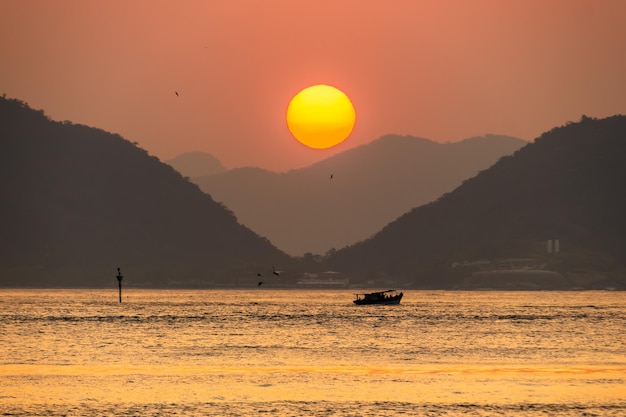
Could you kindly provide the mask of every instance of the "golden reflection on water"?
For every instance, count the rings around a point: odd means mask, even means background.
[[[0,412],[17,405],[50,404],[117,404],[262,403],[283,401],[336,402],[399,402],[413,404],[623,404],[626,394],[626,336],[624,307],[618,294],[525,293],[455,294],[432,292],[408,295],[404,305],[381,309],[361,308],[351,305],[351,293],[336,292],[322,293],[323,303],[311,301],[310,293],[232,292],[141,292],[134,301],[120,307],[98,292],[55,292],[42,294],[27,291],[0,293],[7,309],[0,316]]]
[[[565,367],[414,366],[397,368],[342,366],[232,367],[210,366],[72,366],[6,365],[0,370],[0,377],[7,382],[17,377],[23,383],[4,385],[0,405],[18,397],[32,403],[63,402],[74,403],[96,398],[102,401],[113,402],[170,401],[325,401],[331,398],[338,401],[399,401],[403,402],[426,401],[432,403],[468,402],[480,404],[502,401],[559,402],[624,398],[626,367]]]
[[[456,366],[418,367],[412,366],[399,368],[393,367],[325,366],[293,366],[277,367],[273,366],[243,367],[197,366],[114,366],[104,365],[100,366],[22,365],[3,365],[0,371],[0,375],[6,376],[49,375],[65,376],[74,375],[105,375],[138,374],[155,376],[176,374],[177,375],[238,374],[260,373],[265,374],[280,373],[325,374],[378,375],[434,375],[438,374],[451,375],[477,375],[484,374],[488,375],[511,374],[541,374],[558,376],[597,375],[611,375],[626,376],[626,367],[619,366],[613,367],[546,367],[520,367]]]

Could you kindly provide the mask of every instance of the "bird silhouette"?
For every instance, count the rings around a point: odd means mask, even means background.
[[[273,274],[279,277],[280,276],[280,272],[275,269],[276,268],[272,267],[273,269]]]
[[[329,180],[332,180],[334,178],[334,174],[331,174]]]
[[[257,285],[258,286],[260,286],[265,283],[263,281],[259,281]]]
[[[177,91],[176,92],[175,90],[175,94],[178,98],[179,94]]]

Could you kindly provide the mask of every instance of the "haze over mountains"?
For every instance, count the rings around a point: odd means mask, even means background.
[[[489,135],[467,139],[461,142],[442,144],[416,137],[389,135],[365,145],[344,152],[302,169],[292,170],[285,173],[276,173],[257,168],[239,168],[211,175],[192,176],[193,168],[180,163],[180,159],[166,162],[177,168],[216,200],[221,202],[235,213],[240,222],[266,237],[282,250],[294,256],[310,253],[320,255],[367,238],[387,224],[413,208],[427,203],[452,190],[464,180],[489,167],[501,157],[512,153],[528,143],[520,139],[498,135]]]
[[[280,285],[291,286],[302,273],[335,270],[349,277],[352,286],[397,286],[403,288],[463,288],[478,264],[504,258],[529,259],[563,277],[561,288],[626,288],[626,116],[615,116],[600,120],[584,117],[578,122],[555,128],[470,178],[432,202],[412,208],[364,240],[321,256],[290,257],[261,235],[240,224],[231,212],[173,169],[120,136],[69,122],[55,122],[21,102],[1,97],[0,102],[0,141],[3,151],[0,157],[0,286],[116,286],[115,267],[121,267],[132,286],[249,286],[257,283],[259,273],[272,277],[272,267],[282,270]],[[369,190],[384,179],[382,185],[392,189],[393,181],[367,172],[376,170],[374,162],[363,162],[364,155],[386,155],[402,166],[408,143],[427,148],[434,145],[423,139],[388,137],[305,169],[279,174],[253,169],[232,170],[215,176],[236,174],[262,188],[281,177],[286,195],[269,196],[262,189],[259,198],[277,198],[285,205],[294,204],[288,193],[307,188],[326,199],[326,207],[318,213],[339,228],[342,222],[334,219],[332,202],[354,200],[357,193],[341,186],[340,180],[355,186],[367,176]],[[560,239],[561,252],[548,254],[545,246],[548,239]],[[362,195],[359,207],[365,207],[382,196]],[[491,138],[471,139],[458,145],[471,147]],[[535,288],[547,288],[542,281]],[[448,144],[436,148],[450,150]],[[422,193],[417,188],[406,193]],[[292,211],[302,210],[295,203]],[[387,149],[404,149],[395,153]]]

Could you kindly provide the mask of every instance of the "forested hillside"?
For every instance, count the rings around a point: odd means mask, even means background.
[[[121,267],[130,285],[201,285],[209,283],[231,283],[235,279],[255,274],[257,270],[288,262],[290,258],[265,239],[240,224],[232,213],[170,167],[122,137],[95,128],[50,120],[43,112],[30,109],[24,102],[0,98],[0,191],[2,198],[0,226],[0,285],[97,286],[115,284],[116,267]]]
[[[418,207],[388,225],[370,239],[339,251],[328,259],[332,267],[365,278],[385,277],[422,286],[448,287],[460,284],[463,277],[450,268],[452,264],[468,260],[504,258],[536,258],[545,263],[547,268],[561,272],[568,278],[584,276],[624,280],[626,260],[626,151],[626,116],[616,116],[598,120],[583,116],[579,122],[552,129],[512,155],[504,158],[433,203]],[[559,239],[561,248],[560,254],[548,256],[546,252],[546,240]]]

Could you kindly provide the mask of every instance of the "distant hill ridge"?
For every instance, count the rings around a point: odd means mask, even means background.
[[[489,167],[501,157],[512,153],[528,143],[520,139],[499,135],[490,135],[472,138],[457,143],[441,144],[425,139],[408,136],[388,135],[374,141],[323,160],[308,167],[281,173],[275,173],[256,168],[240,168],[214,175],[191,178],[203,190],[231,209],[242,223],[268,238],[280,248],[293,255],[301,256],[305,253],[323,254],[367,238],[395,219],[413,208],[430,202],[453,189],[466,179]]]
[[[0,187],[2,198],[0,225],[0,285],[104,286],[115,283],[116,267],[121,267],[129,283],[162,286],[177,282],[189,285],[230,282],[238,277],[254,276],[258,270],[289,262],[289,257],[265,239],[238,223],[234,215],[173,169],[121,137],[95,128],[48,120],[42,111],[32,110],[23,102],[2,97],[0,101],[0,141],[3,150],[0,154]]]
[[[211,155],[203,152],[196,151],[184,153],[164,162],[171,166],[186,177],[195,177],[218,174],[227,171],[227,170],[218,159]]]

